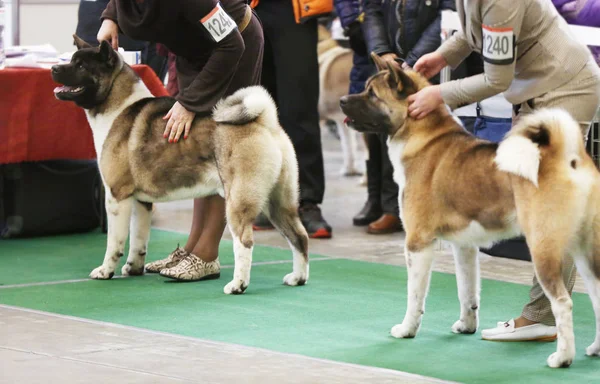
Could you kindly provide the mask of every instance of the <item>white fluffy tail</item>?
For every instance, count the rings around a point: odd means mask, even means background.
[[[540,162],[542,158],[542,149],[546,147],[554,149],[554,153],[563,157],[566,165],[570,164],[573,160],[578,161],[580,157],[580,152],[585,150],[583,146],[583,140],[579,125],[567,111],[561,109],[554,108],[550,109],[542,109],[532,114],[522,117],[500,144],[498,148],[495,160],[498,169],[517,175],[529,180],[537,187]]]
[[[250,86],[239,90],[218,102],[213,111],[213,119],[218,123],[222,123],[238,125],[246,124],[261,119],[260,123],[272,128],[279,126],[278,121],[276,104],[266,89],[260,86]]]

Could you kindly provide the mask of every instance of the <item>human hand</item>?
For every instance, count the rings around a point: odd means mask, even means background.
[[[110,42],[113,49],[118,50],[118,25],[114,21],[109,19],[105,19],[102,23],[97,35],[97,39],[99,42],[106,41]]]
[[[184,139],[187,139],[193,121],[195,117],[195,113],[188,110],[178,102],[176,102],[168,113],[163,118],[163,120],[168,120],[163,136],[165,138],[169,137],[169,143],[178,141],[182,133],[185,132]]]
[[[401,59],[399,59],[397,55],[393,53],[388,53],[381,56],[385,63],[386,62],[390,63],[391,64],[398,69],[405,69],[405,63],[403,60],[401,65],[400,63]]]
[[[423,118],[426,116],[441,104],[443,103],[443,99],[441,95],[441,91],[439,85],[433,85],[424,88],[418,92],[409,96],[407,100],[409,104],[408,111],[410,116],[418,120]]]
[[[383,60],[389,62],[393,64],[398,64],[396,60],[398,58],[396,54],[392,53],[387,53],[385,54],[380,56]]]
[[[418,72],[423,76],[428,79],[438,74],[442,69],[448,65],[446,60],[440,53],[436,52],[432,52],[424,55],[418,59],[414,66],[414,70]]]

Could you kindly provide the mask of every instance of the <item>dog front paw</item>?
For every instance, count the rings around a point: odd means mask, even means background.
[[[586,355],[591,356],[600,356],[600,342],[594,342],[594,343],[587,347],[586,350]]]
[[[128,262],[121,269],[122,276],[142,276],[144,273],[144,265],[142,264],[141,266],[137,266]]]
[[[290,286],[301,286],[305,285],[308,279],[306,275],[307,274],[301,274],[292,272],[283,277],[283,282],[284,284]]]
[[[224,287],[224,293],[227,294],[233,294],[235,295],[244,293],[248,286],[248,284],[243,282],[241,279],[237,279],[233,278],[235,279],[233,280]]]
[[[548,366],[552,368],[568,368],[572,363],[574,356],[563,352],[556,352],[548,357],[547,362]]]
[[[452,332],[456,334],[473,334],[476,332],[477,328],[477,322],[475,318],[469,318],[465,321],[461,320],[459,320],[453,324],[452,328]]]
[[[405,325],[405,323],[400,324],[396,325],[391,329],[391,335],[396,338],[413,338],[416,336],[417,330],[418,327],[411,325]]]
[[[93,279],[100,280],[106,280],[111,279],[114,275],[114,271],[109,272],[107,268],[106,267],[102,265],[93,270],[90,274],[89,277]]]

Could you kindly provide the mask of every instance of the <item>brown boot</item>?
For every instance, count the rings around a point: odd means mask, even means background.
[[[390,214],[384,213],[377,221],[373,222],[368,226],[367,233],[372,234],[387,234],[401,231],[403,229],[401,221],[397,216]]]

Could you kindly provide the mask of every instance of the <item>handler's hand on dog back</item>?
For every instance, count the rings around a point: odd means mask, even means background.
[[[118,32],[119,32],[117,24],[113,20],[105,19],[102,23],[101,27],[98,32],[97,37],[98,42],[106,41],[110,42],[113,49],[118,50]]]
[[[169,139],[169,143],[178,142],[182,133],[185,132],[184,139],[187,139],[193,121],[195,117],[195,113],[188,110],[178,102],[176,102],[168,113],[168,114],[163,117],[163,120],[168,120],[164,133],[164,137]]]

